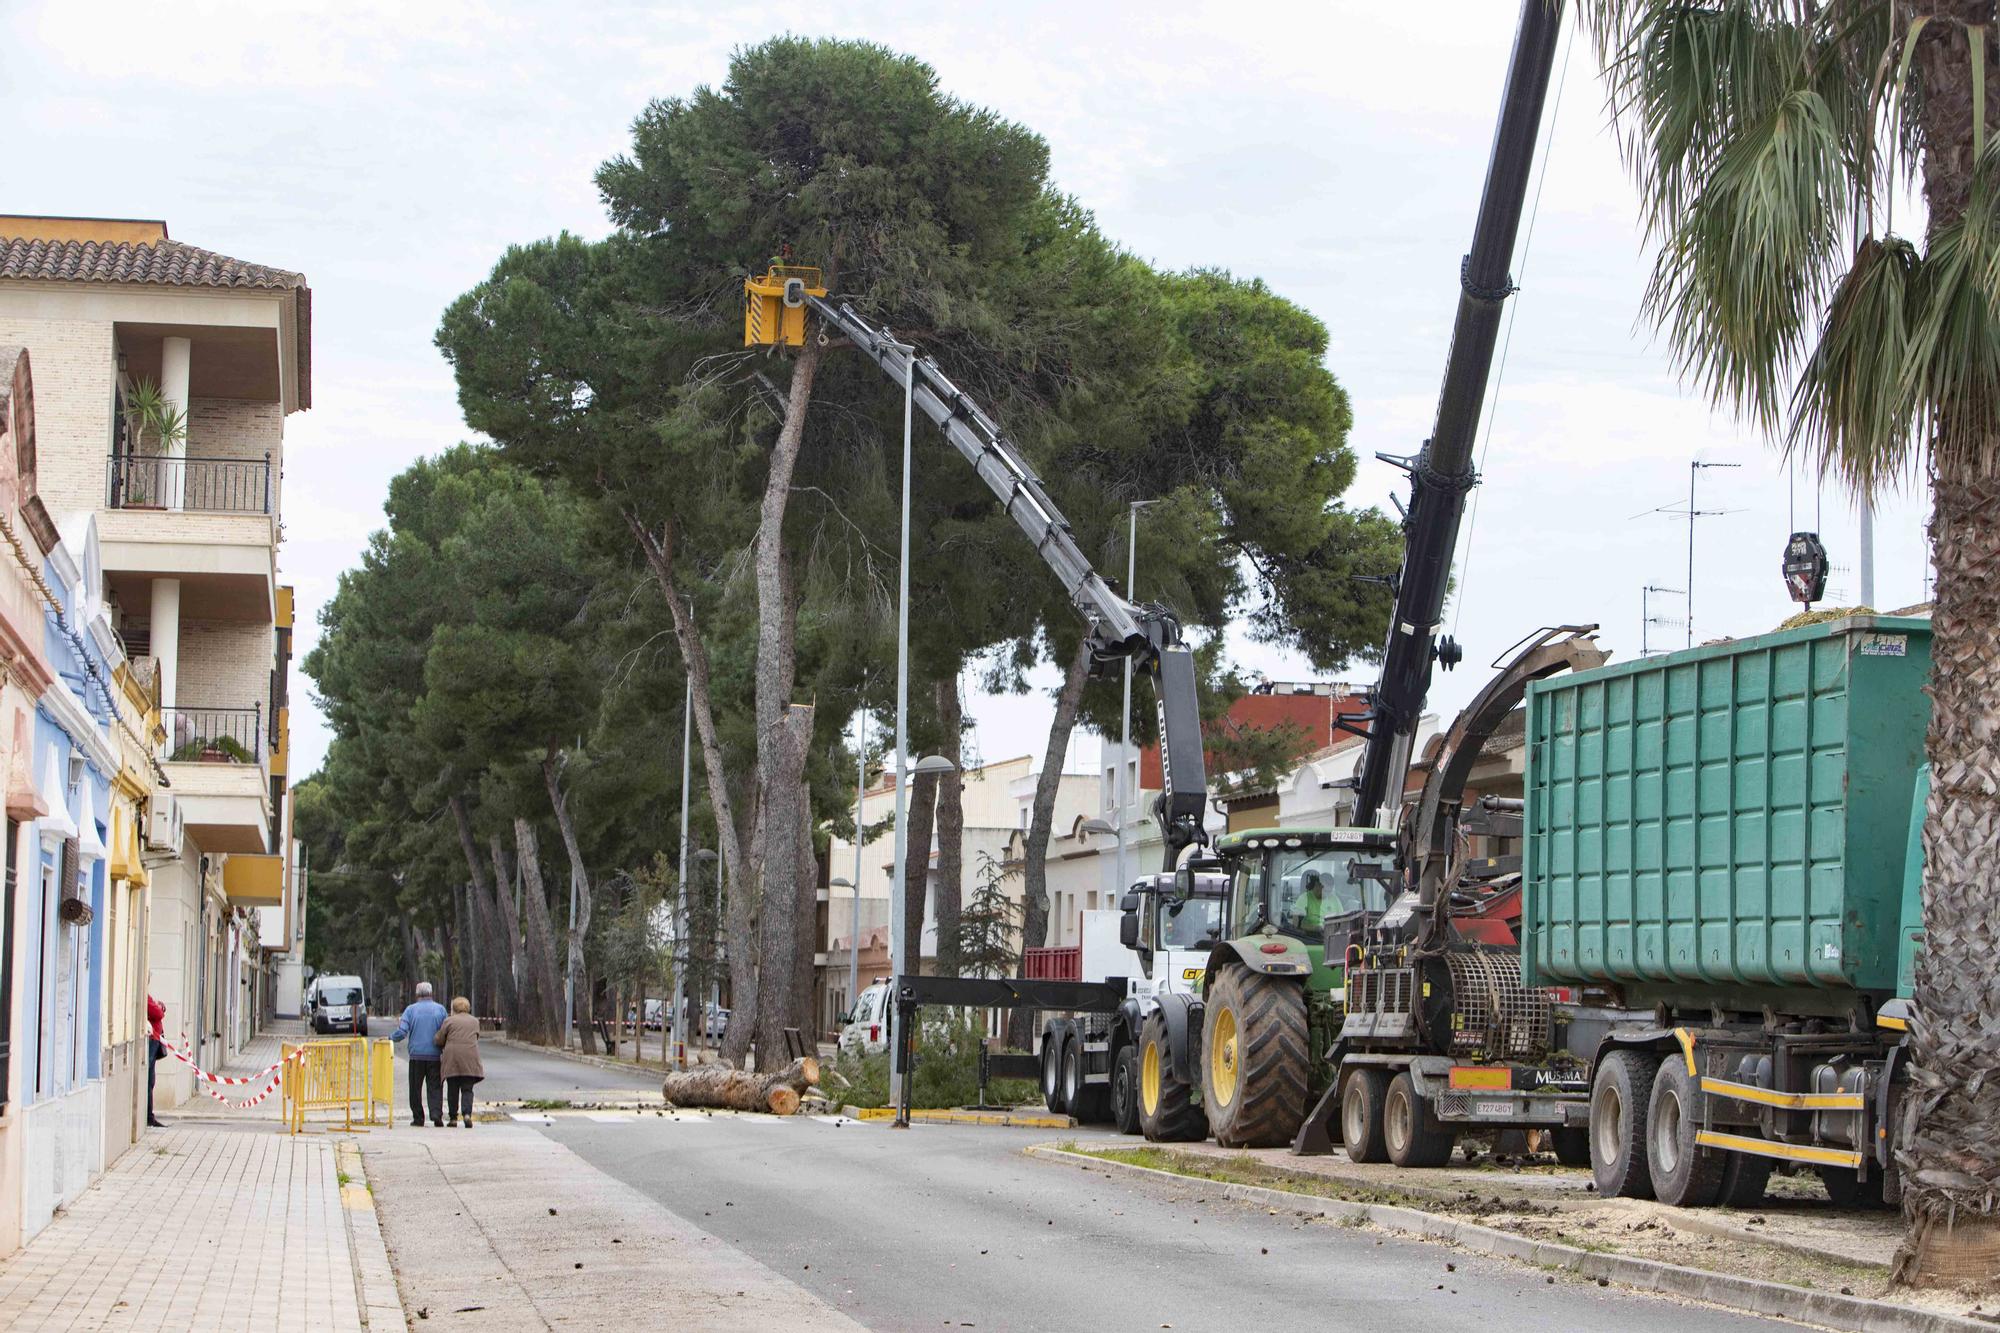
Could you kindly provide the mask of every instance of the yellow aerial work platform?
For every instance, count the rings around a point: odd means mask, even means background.
[[[806,298],[827,296],[821,271],[818,267],[772,264],[764,275],[747,277],[745,281],[744,346],[775,345],[802,346],[805,338]]]

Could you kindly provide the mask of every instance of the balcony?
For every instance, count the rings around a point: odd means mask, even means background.
[[[185,512],[268,515],[271,511],[271,455],[267,451],[261,459],[127,454],[115,454],[108,459],[109,506],[114,509],[166,510]]]
[[[264,740],[266,732],[261,704],[245,708],[167,707],[162,713],[168,735],[166,759],[169,781],[191,839],[205,853],[263,853],[269,850],[273,814]]]

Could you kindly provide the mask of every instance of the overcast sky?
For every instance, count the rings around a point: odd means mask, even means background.
[[[777,33],[786,13],[767,4],[248,2],[11,0],[0,19],[13,211],[166,218],[175,239],[307,274],[314,292],[314,409],[289,421],[281,576],[300,591],[300,655],[315,638],[317,612],[377,526],[389,477],[467,434],[432,334],[444,305],[485,275],[504,246],[566,230],[596,237],[608,228],[590,179],[647,100],[722,79],[730,50]],[[1265,281],[1327,323],[1330,366],[1352,396],[1362,471],[1351,500],[1382,503],[1400,478],[1371,455],[1414,452],[1428,430],[1516,12],[1502,0],[1433,0],[1432,4],[1022,3],[958,6],[928,2],[805,6],[795,32],[872,39],[925,59],[950,93],[1019,120],[1050,142],[1055,183],[1094,210],[1107,234],[1162,267],[1216,266]],[[1536,625],[1595,620],[1620,658],[1640,650],[1642,585],[1686,586],[1687,520],[1643,511],[1685,507],[1691,460],[1742,465],[1703,473],[1698,508],[1732,511],[1700,520],[1694,621],[1700,638],[1767,630],[1790,612],[1777,571],[1794,487],[1777,453],[1682,387],[1636,311],[1647,264],[1588,45],[1576,39],[1561,86],[1549,166],[1525,257],[1510,350],[1490,411],[1490,450],[1449,624],[1466,646],[1466,666],[1438,683],[1433,706],[1453,710],[1480,686],[1484,665]],[[1920,487],[1882,501],[1877,526],[1877,601],[1895,607],[1926,595]],[[1042,749],[1050,704],[1042,695],[973,701],[976,752],[991,760]],[[1798,527],[1820,527],[1836,566],[1832,592],[1856,595],[1856,516],[1844,492],[1796,479]],[[328,736],[318,716],[294,716],[295,772],[317,768]],[[1243,643],[1236,660],[1282,680],[1309,677],[1304,663]],[[1680,599],[1664,597],[1654,643],[1682,641]]]

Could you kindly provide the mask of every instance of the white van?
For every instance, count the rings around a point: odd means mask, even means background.
[[[890,996],[891,986],[887,979],[879,979],[862,991],[848,1015],[841,1031],[838,1047],[843,1054],[876,1054],[888,1049],[891,1008]]]
[[[322,1034],[341,1032],[367,1036],[367,1010],[362,980],[357,976],[320,976],[313,980],[310,1005],[312,1031]]]

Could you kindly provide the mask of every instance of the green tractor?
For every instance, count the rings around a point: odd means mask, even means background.
[[[1348,941],[1387,906],[1397,835],[1384,829],[1271,829],[1235,831],[1216,840],[1213,859],[1192,860],[1180,869],[1183,876],[1223,870],[1229,877],[1221,937],[1210,952],[1200,994],[1166,996],[1146,1021],[1139,1040],[1141,1129],[1153,1141],[1189,1141],[1211,1134],[1224,1147],[1272,1147],[1290,1144],[1328,1073],[1324,1060],[1344,1015],[1344,975]]]

